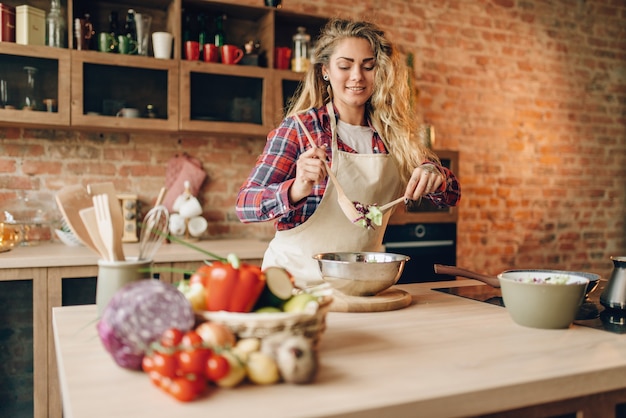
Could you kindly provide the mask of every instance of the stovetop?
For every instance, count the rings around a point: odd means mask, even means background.
[[[607,309],[599,303],[599,298],[607,281],[601,280],[597,288],[589,294],[581,306],[574,322],[574,324],[619,334],[626,334],[626,311]],[[443,288],[437,288],[431,289],[438,291],[461,297],[504,307],[501,291],[499,288],[494,288],[488,285],[478,285],[474,286],[467,286]]]

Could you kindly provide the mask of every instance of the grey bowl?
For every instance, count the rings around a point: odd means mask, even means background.
[[[533,328],[554,329],[568,328],[573,322],[585,296],[585,292],[589,282],[588,278],[576,273],[559,272],[545,270],[537,271],[507,271],[498,275],[501,287],[504,304],[511,317],[517,324]],[[549,277],[553,278],[557,275],[567,279],[567,284],[553,284],[542,282],[529,282],[534,279],[544,280]]]
[[[335,253],[324,253],[316,254],[313,258],[317,260],[324,281],[328,283],[336,290],[346,295],[355,296],[373,296],[396,284],[402,273],[405,264],[410,258],[404,255],[378,252],[337,252]]]

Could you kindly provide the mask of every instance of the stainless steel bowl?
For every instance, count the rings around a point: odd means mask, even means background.
[[[317,260],[324,281],[330,284],[333,288],[346,295],[355,296],[373,296],[396,284],[402,273],[405,264],[410,258],[404,255],[378,252],[338,252],[336,253],[324,253],[316,254],[313,258]]]

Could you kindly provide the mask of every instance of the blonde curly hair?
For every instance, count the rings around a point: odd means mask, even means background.
[[[361,38],[369,42],[376,60],[376,70],[373,93],[366,106],[366,115],[380,135],[398,166],[402,179],[407,182],[414,168],[427,160],[440,163],[436,154],[416,140],[418,125],[417,116],[413,110],[408,67],[397,49],[385,36],[384,32],[371,22],[339,18],[333,18],[323,28],[315,44],[313,61],[290,104],[287,116],[292,116],[312,108],[320,108],[332,99],[332,91],[329,84],[323,80],[322,67],[329,64],[330,58],[339,42],[347,38]]]

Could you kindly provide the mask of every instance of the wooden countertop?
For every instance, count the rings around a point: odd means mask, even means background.
[[[247,384],[234,389],[217,389],[206,397],[188,404],[181,404],[152,385],[145,374],[126,370],[117,366],[101,345],[95,330],[95,305],[53,308],[53,324],[66,418],[130,417],[169,418],[173,416],[196,417],[360,417],[443,417],[472,416],[626,388],[626,336],[574,325],[566,330],[544,330],[521,327],[513,322],[504,308],[431,290],[431,288],[479,284],[471,279],[454,282],[413,284],[398,286],[413,293],[413,305],[397,311],[369,313],[329,313],[320,348],[321,368],[316,383],[302,386],[283,384],[264,387]]]
[[[97,265],[98,255],[88,248],[81,246],[73,247],[54,242],[30,247],[15,247],[11,251],[0,253],[0,268],[31,268]],[[262,259],[268,242],[255,239],[226,239],[222,240],[203,240],[192,243],[208,251],[225,257],[229,253],[236,253],[240,259]],[[208,257],[180,243],[164,243],[158,251],[155,257],[155,262],[201,261]],[[124,252],[126,256],[137,256],[139,249],[139,243],[124,243]]]

